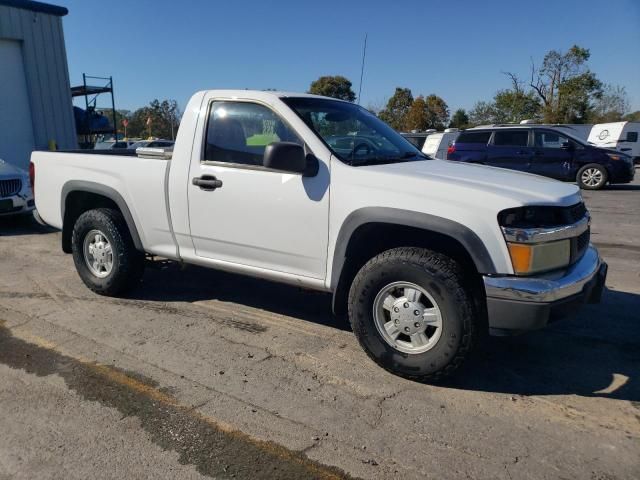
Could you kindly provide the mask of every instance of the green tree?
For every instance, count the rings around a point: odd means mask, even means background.
[[[155,98],[149,105],[136,110],[130,115],[127,133],[129,137],[156,137],[174,140],[180,123],[180,117],[181,113],[175,100],[166,100],[160,101]]]
[[[479,101],[474,106],[469,113],[469,121],[470,125],[474,126],[491,124],[496,123],[495,120],[496,114],[495,110],[495,106],[493,102]]]
[[[623,120],[630,108],[626,90],[624,87],[609,85],[605,85],[601,96],[596,100],[587,123],[602,123],[619,121]]]
[[[623,117],[623,121],[640,122],[640,110],[629,113]]]
[[[394,95],[390,98],[385,107],[379,114],[379,118],[386,122],[393,128],[401,132],[405,127],[405,123],[406,117],[414,101],[411,90],[407,88],[396,87]]]
[[[343,76],[337,75],[335,76],[323,76],[312,82],[308,93],[330,97],[353,102],[356,98],[356,96],[352,89],[352,82]]]
[[[122,122],[123,119],[128,119],[131,114],[131,110],[121,109],[117,109],[115,123],[113,116],[113,110],[109,109],[100,109],[99,112],[108,119],[110,125],[113,126],[115,125],[117,129],[119,134],[123,133],[123,129]]]
[[[590,50],[574,45],[566,52],[551,50],[545,55],[541,67],[537,68],[533,64],[531,70],[531,87],[542,103],[544,121],[551,123],[580,123],[586,121],[592,107],[593,100],[599,98],[602,94],[602,84],[597,78],[595,74],[588,69],[587,64],[590,57]]]
[[[508,89],[497,91],[494,97],[493,102],[493,123],[517,123],[525,119],[537,119],[540,114],[541,105],[533,92],[524,93],[522,90]]]
[[[465,109],[457,109],[451,118],[451,123],[450,121],[449,127],[463,129],[468,127],[470,120]]]
[[[449,109],[447,103],[440,97],[434,94],[426,96],[425,102],[426,104],[427,124],[427,128],[442,130],[449,121]]]

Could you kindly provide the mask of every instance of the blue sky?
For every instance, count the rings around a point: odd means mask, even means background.
[[[640,109],[640,0],[494,1],[338,1],[328,0],[316,2],[297,1],[117,0],[53,0],[71,11],[63,20],[72,85],[81,83],[82,73],[114,76],[117,108],[135,109],[155,98],[175,98],[183,108],[193,91],[210,88],[273,88],[292,91],[306,91],[311,81],[324,74],[341,74],[351,79],[357,92],[364,34],[369,35],[361,104],[382,106],[397,86],[410,87],[414,95],[434,93],[443,97],[451,108],[470,108],[477,100],[490,99],[497,89],[510,85],[502,70],[514,71],[527,78],[532,57],[539,62],[549,49],[567,49],[575,43],[591,50],[590,66],[604,82],[626,87],[633,111]]]

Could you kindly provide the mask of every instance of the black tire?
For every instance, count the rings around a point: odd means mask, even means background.
[[[129,290],[141,281],[144,270],[144,254],[136,249],[125,221],[121,213],[115,209],[101,208],[87,211],[80,216],[75,223],[72,235],[72,250],[75,266],[81,278],[87,287],[96,293],[107,296],[116,296]],[[113,265],[109,274],[102,278],[93,273],[87,264],[84,257],[84,242],[86,235],[93,230],[98,230],[105,236],[111,246],[113,253]]]
[[[588,164],[579,169],[576,178],[577,183],[581,189],[590,190],[598,190],[603,188],[607,184],[608,178],[608,173],[605,167],[599,164],[591,163],[593,164]],[[598,171],[600,175],[601,180],[597,184],[593,185],[585,183],[583,176],[587,170],[593,171],[594,169]]]
[[[396,248],[381,253],[365,264],[355,277],[349,293],[349,317],[353,331],[368,356],[385,369],[399,376],[423,382],[437,382],[452,374],[470,354],[476,343],[481,324],[480,317],[476,312],[473,296],[465,286],[464,275],[458,264],[449,257],[429,250],[417,248]],[[430,350],[420,353],[406,353],[397,349],[386,341],[376,327],[374,317],[374,301],[379,292],[394,282],[410,282],[427,290],[437,303],[442,315],[442,331],[440,337]]]

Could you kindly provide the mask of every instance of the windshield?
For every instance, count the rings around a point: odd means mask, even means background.
[[[353,166],[412,161],[430,159],[411,143],[390,127],[364,108],[351,103],[327,99],[303,97],[301,98],[286,98],[282,99],[324,142],[339,159],[348,164]]]

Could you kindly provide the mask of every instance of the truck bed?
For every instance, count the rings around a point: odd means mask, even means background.
[[[150,253],[171,257],[175,254],[175,244],[171,233],[167,197],[167,181],[170,164],[168,159],[137,156],[135,152],[121,151],[108,152],[79,150],[75,151],[47,152],[33,152],[32,157],[36,172],[35,195],[39,215],[47,224],[62,229],[66,195],[71,188],[81,185],[98,194],[105,190],[120,197],[128,207],[142,242]]]

